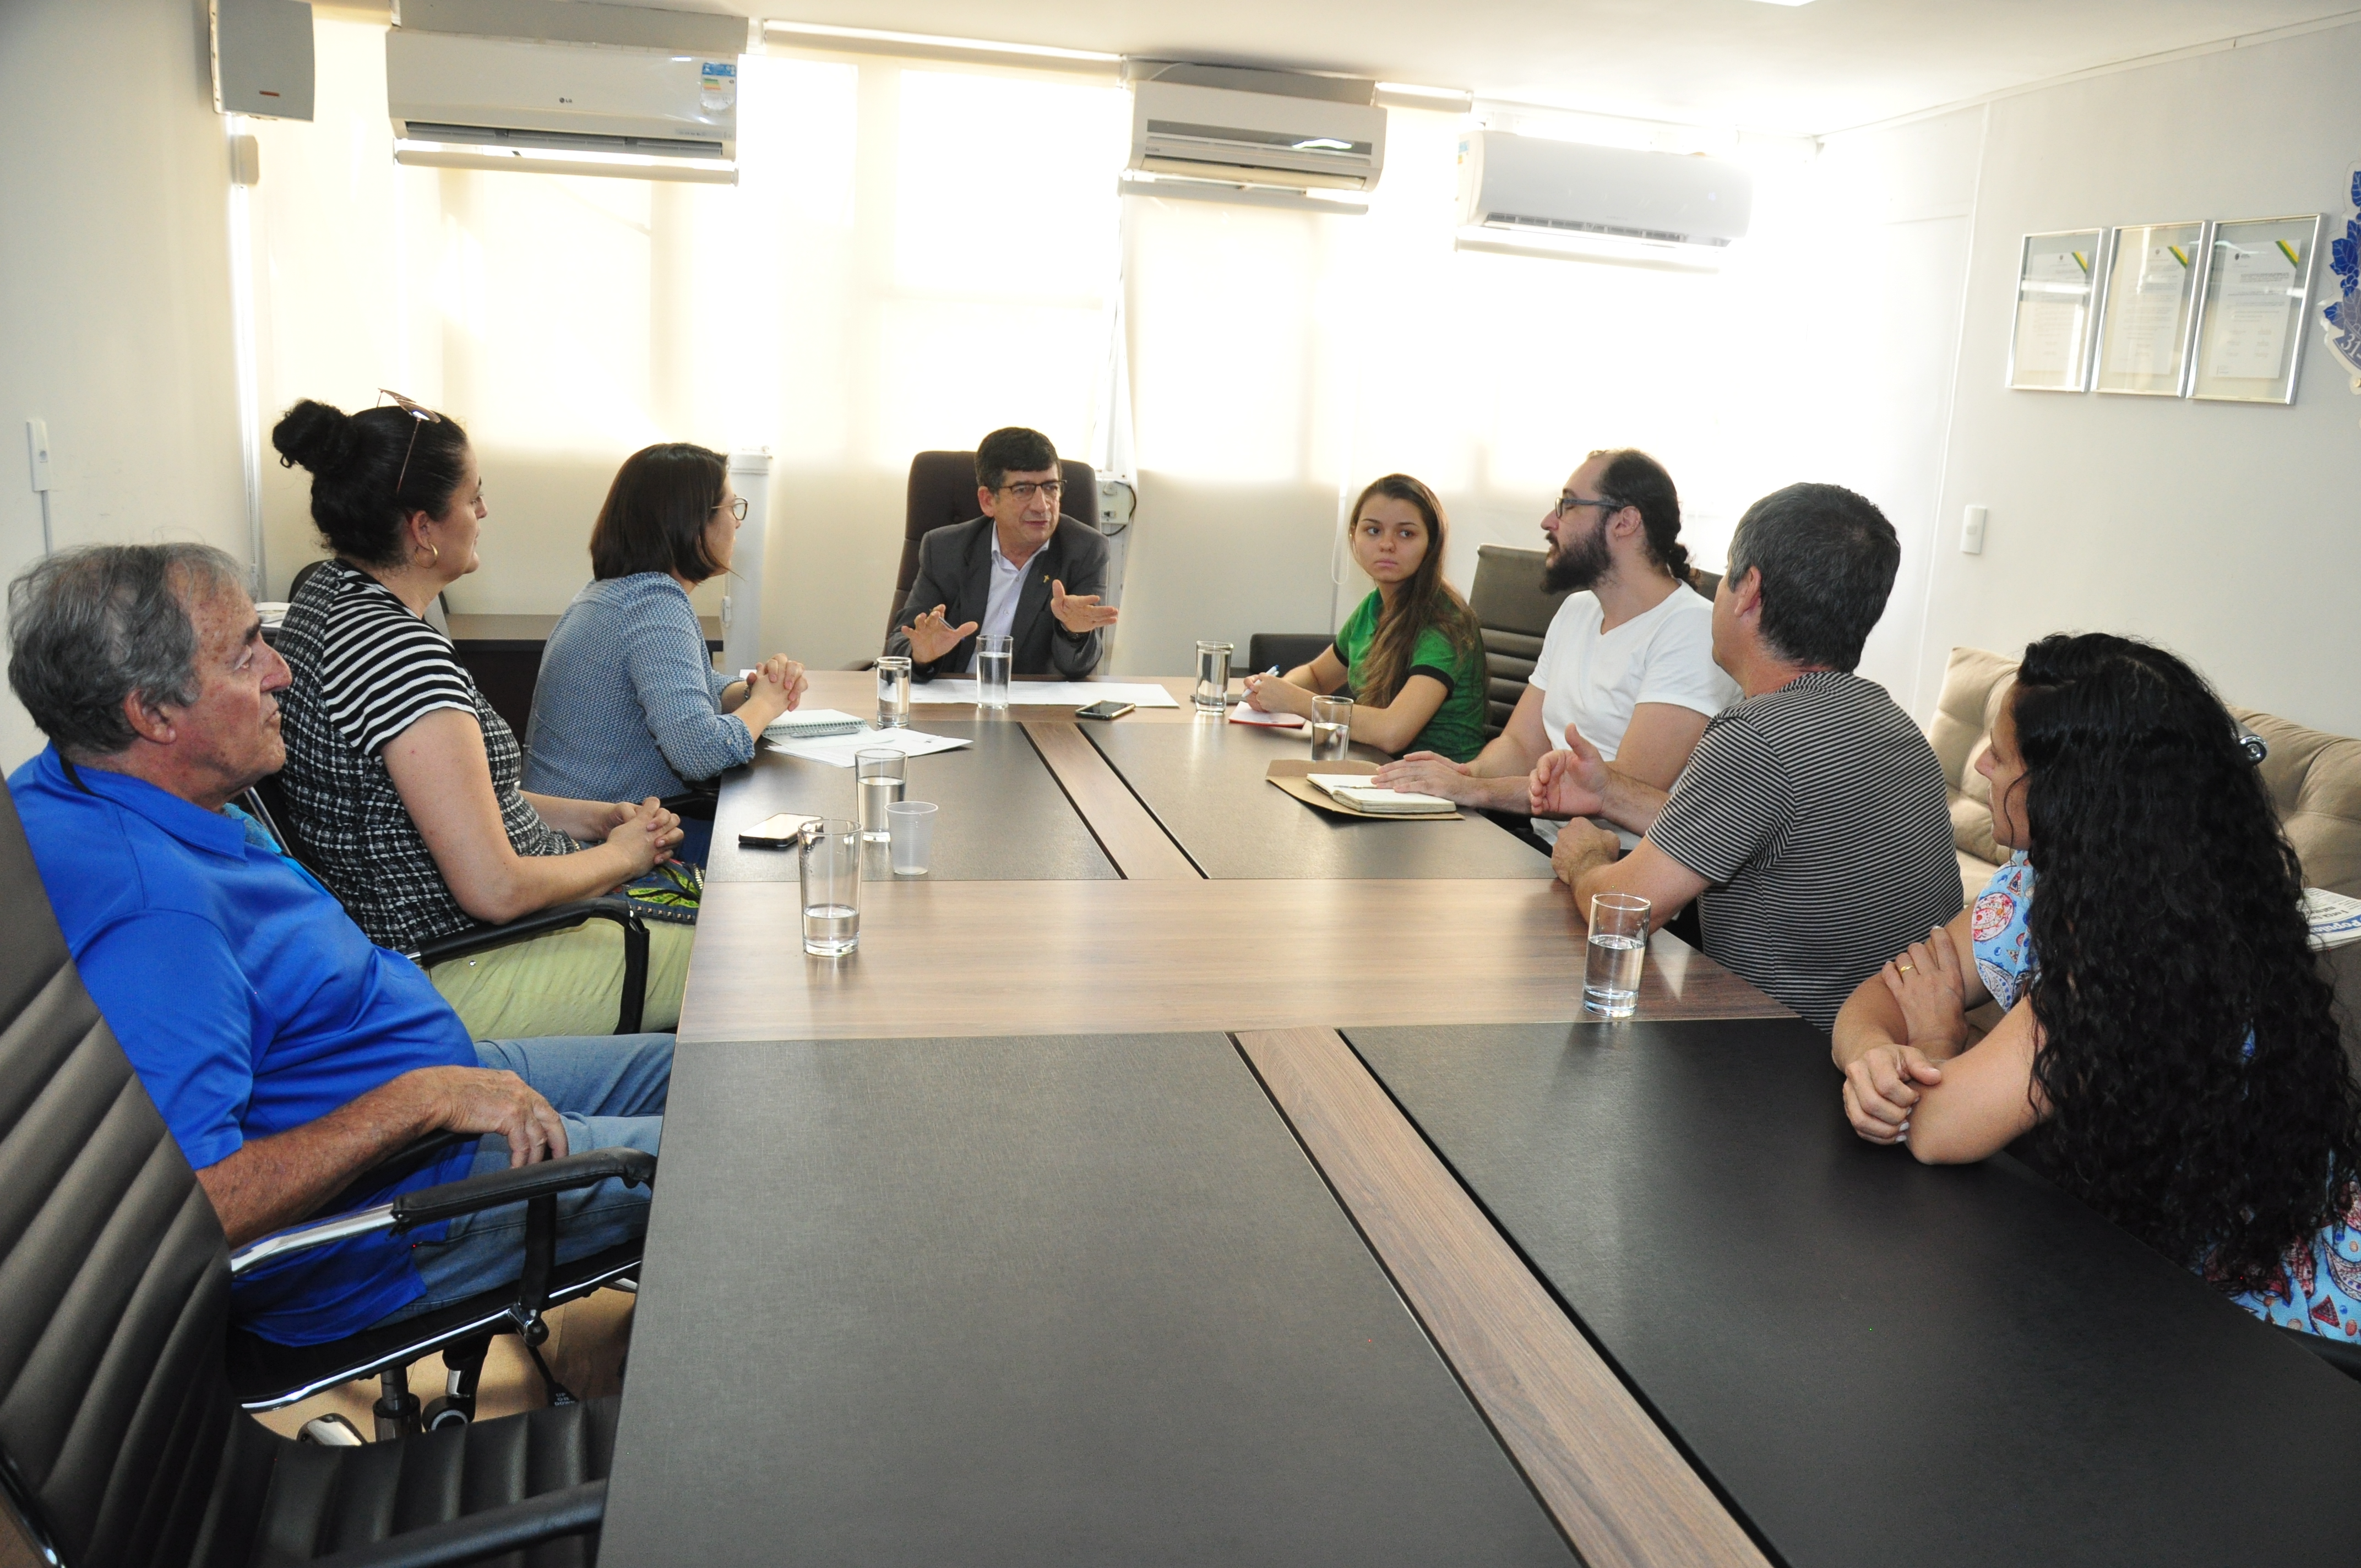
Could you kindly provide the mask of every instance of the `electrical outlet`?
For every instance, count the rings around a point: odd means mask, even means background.
[[[1971,554],[1981,554],[1983,549],[1988,518],[1988,509],[1982,506],[1970,506],[1965,509],[1965,516],[1960,544],[1960,553]]]

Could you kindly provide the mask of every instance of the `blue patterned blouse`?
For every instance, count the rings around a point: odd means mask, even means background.
[[[2260,1319],[2288,1328],[2361,1341],[2361,1189],[2357,1187],[2348,1210],[2307,1242],[2292,1246],[2271,1278],[2262,1287],[2232,1295],[2231,1300]],[[2021,850],[1997,871],[1973,906],[1971,926],[1975,965],[1987,989],[2004,1009],[2015,1005],[2036,969],[2027,926],[2036,874]]]
[[[598,802],[672,796],[754,756],[754,739],[743,723],[720,712],[720,695],[731,679],[713,669],[705,637],[686,590],[667,574],[644,573],[588,584],[561,617],[544,649],[526,738],[526,791]]]

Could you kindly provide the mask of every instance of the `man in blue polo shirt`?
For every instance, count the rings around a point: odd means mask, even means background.
[[[416,964],[370,942],[328,893],[228,801],[285,760],[275,694],[290,681],[226,556],[205,546],[96,546],[48,558],[10,585],[8,681],[52,744],[8,779],[43,883],[85,984],[197,1174],[234,1247],[299,1220],[388,1157],[438,1131],[479,1135],[350,1204],[356,1209],[476,1172],[602,1146],[657,1147],[670,1071],[671,1037],[658,1035],[475,1043]],[[445,1304],[513,1278],[521,1259],[522,1204],[393,1235],[378,1232],[294,1255],[239,1277],[232,1301],[245,1325],[281,1343],[317,1343]],[[561,1258],[582,1256],[643,1231],[647,1193],[611,1182],[561,1197]]]

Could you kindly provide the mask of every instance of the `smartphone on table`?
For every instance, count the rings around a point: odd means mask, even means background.
[[[797,846],[802,828],[821,819],[808,815],[781,812],[739,832],[738,840],[741,847],[776,849],[788,849]]]
[[[1104,720],[1112,720],[1135,710],[1136,704],[1106,699],[1078,708],[1075,715],[1079,718]]]

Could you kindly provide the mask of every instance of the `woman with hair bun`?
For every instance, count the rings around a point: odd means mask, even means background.
[[[277,643],[294,677],[280,698],[288,761],[281,775],[295,833],[332,890],[374,942],[405,951],[478,924],[500,926],[539,909],[606,893],[665,861],[681,836],[677,818],[651,795],[635,803],[525,793],[520,786],[521,755],[513,732],[484,699],[447,639],[423,618],[440,592],[478,567],[477,537],[487,512],[474,452],[457,422],[401,398],[354,415],[307,399],[288,411],[271,433],[283,464],[312,473],[311,515],[335,555],[296,591]],[[621,931],[612,922],[595,920],[436,967],[432,979],[478,1038],[592,1035],[612,1030],[624,960]],[[675,1026],[692,931],[675,924],[652,926],[643,1024],[654,1031]]]
[[[1442,574],[1448,526],[1441,502],[1425,484],[1408,475],[1391,474],[1375,480],[1356,499],[1351,545],[1356,562],[1378,585],[1338,630],[1334,646],[1283,675],[1248,674],[1244,683],[1250,707],[1309,716],[1312,696],[1348,688],[1354,701],[1351,739],[1395,754],[1416,748],[1464,763],[1483,747],[1487,696],[1480,628],[1469,606]]]
[[[686,798],[689,786],[752,760],[763,729],[798,704],[806,685],[801,664],[780,656],[766,661],[744,682],[716,673],[688,592],[728,569],[746,503],[732,493],[722,455],[702,446],[679,443],[649,446],[626,460],[615,477],[589,537],[594,578],[565,610],[544,648],[527,733],[525,786],[537,792],[623,798],[660,795],[688,817],[678,859],[702,865],[711,835],[709,805],[701,814]]]
[[[2017,851],[1970,908],[1864,982],[1840,1011],[1832,1036],[1846,1112],[1859,1135],[1938,1164],[1981,1160],[2026,1134],[2050,1179],[2169,1257],[2202,1273],[2252,1314],[2285,1327],[2361,1340],[2361,1103],[2302,909],[2301,871],[2230,715],[2202,678],[2171,653],[2117,636],[2049,636],[2029,646],[1977,766],[1991,782],[1995,837]],[[2008,1010],[2002,1023],[1971,1047],[1963,1011],[1991,997]]]

